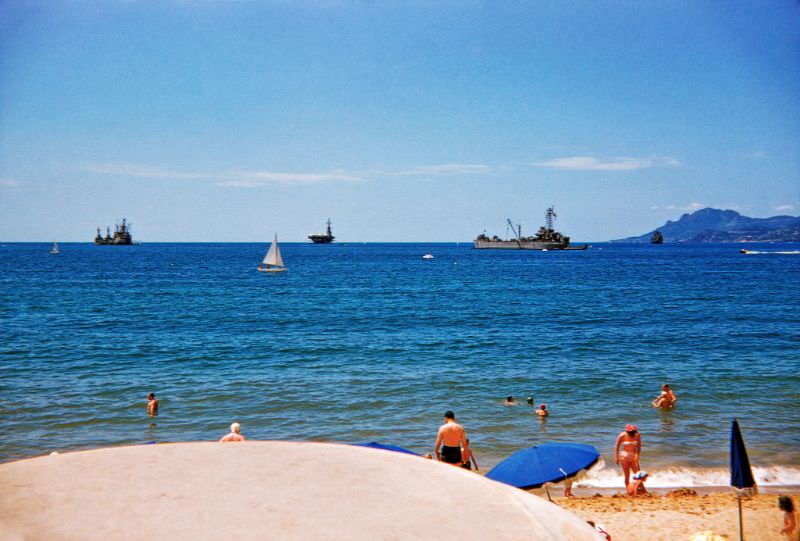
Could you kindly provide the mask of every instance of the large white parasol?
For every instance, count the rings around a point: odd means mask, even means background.
[[[189,443],[110,448],[40,457],[0,465],[0,530],[14,538],[30,540],[91,540],[160,539],[201,541],[214,539],[339,540],[520,540],[577,541],[598,539],[593,529],[580,518],[543,499],[460,468],[419,457],[349,445],[310,443],[249,441],[242,443]]]

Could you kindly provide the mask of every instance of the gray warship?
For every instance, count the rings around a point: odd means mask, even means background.
[[[326,233],[312,234],[308,235],[308,238],[315,244],[328,244],[332,243],[335,238],[332,233],[331,226],[331,221],[329,218],[327,221],[327,229]]]
[[[121,225],[115,225],[115,230],[112,237],[109,226],[107,230],[105,237],[102,237],[99,226],[97,229],[97,234],[94,240],[95,245],[132,245],[133,243],[132,236],[130,232],[130,224],[127,223],[124,217]]]
[[[554,229],[554,218],[558,216],[552,206],[546,209],[545,218],[545,223],[534,236],[522,237],[522,225],[514,224],[509,218],[506,223],[514,233],[515,238],[508,240],[501,239],[497,236],[489,237],[484,233],[478,236],[474,242],[474,249],[511,249],[534,250],[584,250],[588,248],[587,244],[575,246],[570,246],[570,239]]]

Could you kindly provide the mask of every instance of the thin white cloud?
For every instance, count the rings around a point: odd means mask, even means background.
[[[104,163],[106,164],[91,164],[81,167],[82,171],[93,173],[117,176],[157,179],[187,180],[208,178],[209,175],[202,173],[177,171],[169,169],[157,167],[128,164]]]
[[[665,205],[655,205],[650,207],[650,210],[656,210],[679,211],[686,211],[693,212],[700,209],[705,208],[711,206],[702,203],[696,202],[680,205],[673,204]]]
[[[798,207],[794,204],[780,204],[782,205],[777,205],[772,207],[773,210],[778,211],[791,211],[796,209]]]
[[[482,164],[470,164],[448,163],[435,165],[421,166],[406,170],[402,170],[394,173],[386,173],[402,176],[443,176],[460,175],[483,174],[489,173],[492,169],[490,166]]]
[[[767,153],[762,150],[758,150],[760,151],[755,151],[749,155],[752,158],[757,158],[755,159],[761,158],[765,158],[767,157]]]
[[[618,157],[601,159],[589,156],[575,156],[555,159],[532,164],[538,167],[560,170],[591,171],[628,171],[659,167],[674,167],[682,165],[679,161],[670,157],[649,157],[645,158],[627,157]]]
[[[216,183],[217,185],[227,187],[254,188],[276,183],[287,184],[311,184],[331,182],[360,182],[366,179],[353,174],[341,171],[322,173],[291,173],[268,171],[238,171],[225,176],[230,178]]]
[[[22,186],[24,183],[18,180],[14,179],[4,178],[5,179],[0,179],[0,186],[11,187],[15,187]]]
[[[407,169],[393,170],[378,169],[366,171],[357,171],[337,170],[325,172],[288,172],[264,170],[244,170],[221,172],[190,172],[145,165],[113,163],[86,164],[79,168],[81,171],[111,176],[169,180],[214,180],[217,186],[237,188],[252,188],[275,184],[298,185],[337,182],[365,182],[372,176],[445,176],[486,174],[494,170],[490,165],[450,163],[415,167]]]

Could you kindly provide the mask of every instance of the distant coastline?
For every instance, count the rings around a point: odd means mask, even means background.
[[[676,221],[668,221],[663,225],[641,235],[608,241],[614,243],[649,244],[654,233],[658,231],[662,234],[664,243],[729,243],[752,242],[800,242],[800,217],[783,215],[766,218],[752,218],[742,215],[735,211],[704,208],[691,214],[685,213]]]

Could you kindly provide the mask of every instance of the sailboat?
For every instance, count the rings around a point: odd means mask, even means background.
[[[276,234],[268,251],[261,264],[258,266],[258,270],[264,272],[283,272],[287,270],[283,262],[277,240],[277,234]]]
[[[59,248],[57,242],[54,242],[52,247],[49,253],[52,254],[58,254],[60,253]]]

